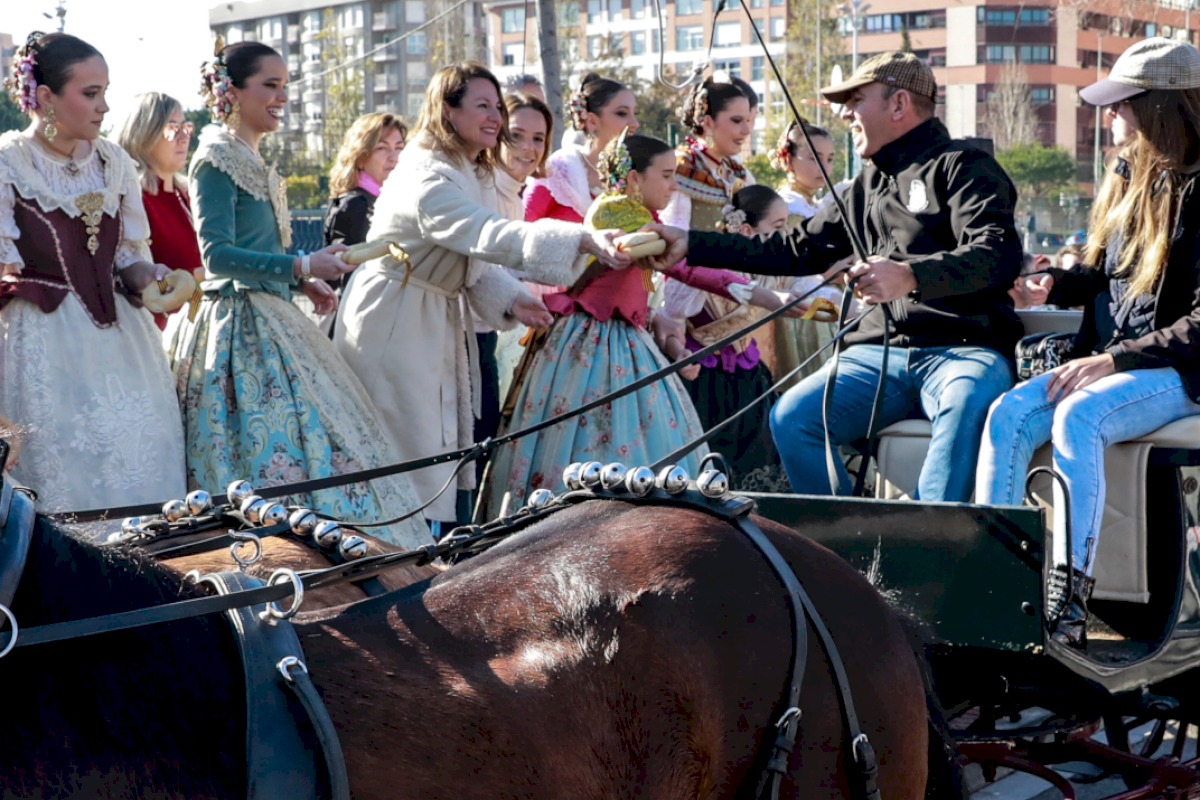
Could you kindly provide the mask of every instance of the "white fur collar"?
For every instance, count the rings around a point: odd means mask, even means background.
[[[593,199],[588,180],[588,174],[585,162],[585,150],[581,147],[567,146],[552,154],[547,163],[547,177],[533,180],[530,185],[545,185],[558,203],[573,209],[582,216],[586,216]]]

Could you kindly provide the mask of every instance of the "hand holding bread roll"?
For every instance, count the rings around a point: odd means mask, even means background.
[[[658,233],[651,231],[639,231],[614,238],[614,243],[619,250],[625,253],[635,260],[647,257],[660,255],[666,251],[667,243]]]

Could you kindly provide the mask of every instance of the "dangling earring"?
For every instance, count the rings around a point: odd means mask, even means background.
[[[627,193],[631,201],[637,205],[644,205],[644,197],[639,185],[633,185]]]
[[[230,112],[227,114],[225,122],[230,131],[236,132],[240,124],[240,103],[235,100],[232,105]]]
[[[711,131],[706,130],[704,134],[704,141],[706,148],[711,149],[714,147],[714,142],[713,137]]]
[[[45,117],[45,124],[43,134],[48,142],[54,142],[58,132],[55,122],[56,118],[53,107],[47,105],[47,111]]]

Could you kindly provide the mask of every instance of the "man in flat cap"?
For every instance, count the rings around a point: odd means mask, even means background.
[[[916,492],[921,500],[967,501],[972,493],[980,440],[990,404],[1014,383],[1010,355],[1023,330],[1007,291],[1019,273],[1023,254],[1014,221],[1015,187],[992,156],[952,138],[935,115],[937,85],[930,68],[910,53],[890,52],[867,59],[846,82],[820,90],[829,101],[845,105],[841,117],[850,123],[855,150],[867,163],[844,196],[848,220],[831,203],[795,230],[751,238],[654,226],[671,245],[655,265],[673,264],[684,257],[692,265],[728,268],[763,274],[817,274],[854,252],[846,226],[851,225],[866,248],[866,258],[848,271],[868,308],[857,330],[847,335],[827,419],[832,444],[847,444],[865,436],[882,369],[883,341],[890,343],[885,390],[876,430],[902,419],[923,416],[932,421],[932,439]],[[823,397],[829,364],[787,392],[772,410],[772,430],[794,491],[809,494],[848,493],[852,487],[840,458],[834,466],[838,485],[832,488],[825,460]],[[890,324],[878,306],[891,311]]]

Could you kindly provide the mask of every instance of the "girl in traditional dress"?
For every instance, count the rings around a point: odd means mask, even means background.
[[[379,198],[369,238],[395,239],[410,257],[404,264],[388,256],[361,266],[350,286],[335,329],[334,343],[365,384],[407,460],[465,447],[473,442],[473,418],[479,414],[481,388],[474,330],[464,331],[473,311],[493,328],[508,329],[519,321],[532,326],[548,326],[551,320],[546,308],[515,278],[494,264],[522,269],[529,276],[548,283],[573,284],[580,273],[573,265],[579,252],[597,255],[607,264],[626,266],[629,262],[602,232],[588,233],[581,226],[551,221],[534,224],[510,221],[496,213],[494,179],[500,142],[508,136],[507,114],[496,78],[478,63],[444,67],[431,79],[413,136]],[[413,472],[413,480],[422,498],[432,497],[451,476],[453,463]],[[446,492],[425,513],[431,523],[456,520],[454,492]],[[463,469],[458,487],[467,491],[475,486],[475,470]]]
[[[189,146],[194,132],[193,124],[186,121],[178,101],[159,92],[141,95],[116,140],[135,161],[139,169],[143,200],[150,226],[150,248],[154,260],[177,270],[187,270],[199,282],[205,277],[192,218],[185,177],[182,173],[187,163]],[[159,329],[165,329],[168,316],[164,313],[154,313]],[[190,310],[190,303],[175,312]]]
[[[92,509],[169,500],[184,495],[184,437],[170,372],[162,351],[160,333],[137,296],[150,282],[167,274],[166,266],[153,263],[147,241],[150,235],[137,168],[122,148],[100,137],[109,75],[104,58],[94,48],[72,35],[34,33],[16,55],[10,89],[19,106],[34,117],[29,129],[0,136],[0,407],[0,411],[28,436],[14,478],[39,492],[38,509],[43,512]]]
[[[535,358],[517,400],[509,430],[519,430],[576,407],[637,380],[669,363],[646,331],[649,289],[644,271],[636,268],[619,272],[589,271],[571,291],[545,297],[546,306],[559,317]],[[507,492],[513,507],[520,506],[533,490],[559,487],[564,468],[574,461],[621,461],[631,465],[647,465],[703,434],[703,429],[679,377],[673,375],[631,395],[503,447],[494,458],[489,509],[498,511]],[[666,207],[675,190],[675,160],[668,144],[650,137],[633,135],[617,139],[602,154],[602,168],[609,190],[589,210],[588,225],[636,230],[656,218],[653,213]],[[727,271],[680,267],[667,271],[670,276],[727,298],[749,299],[748,281]],[[703,448],[688,455],[683,464],[694,476]],[[679,358],[688,355],[680,347]]]
[[[336,306],[336,298],[321,278],[336,278],[351,268],[336,255],[345,245],[335,245],[308,256],[294,257],[284,253],[292,238],[283,182],[258,152],[263,136],[279,127],[287,103],[285,62],[273,49],[258,43],[239,43],[222,48],[204,70],[204,94],[220,125],[204,129],[190,171],[197,229],[208,278],[201,286],[205,293],[194,322],[175,314],[166,329],[185,413],[189,484],[219,492],[233,479],[247,479],[260,488],[345,474],[398,462],[400,458],[363,387],[318,329],[290,301],[292,288],[300,288],[322,314]],[[288,499],[336,519],[374,521],[395,517],[416,507],[419,501],[406,475],[335,487]],[[429,536],[419,518],[371,532],[402,547],[427,544]]]
[[[534,179],[525,195],[525,220],[530,221],[547,218],[581,223],[592,202],[603,190],[597,164],[601,153],[627,127],[632,135],[639,127],[636,115],[636,97],[622,83],[588,72],[583,78],[579,89],[571,95],[567,111],[573,129],[585,135],[585,145],[567,145],[550,156],[546,169],[546,176]]]

